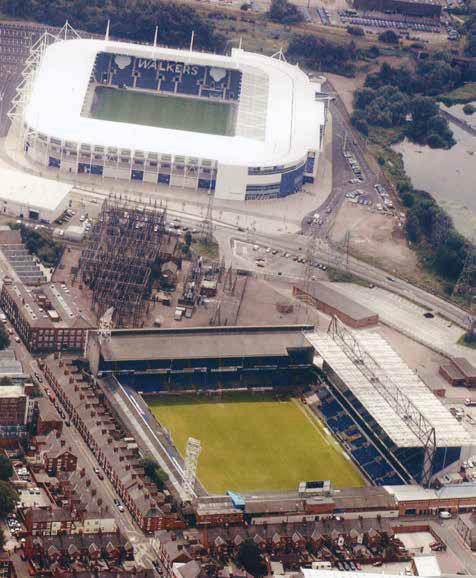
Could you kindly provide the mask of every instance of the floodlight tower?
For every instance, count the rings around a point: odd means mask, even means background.
[[[201,452],[201,442],[193,437],[189,437],[187,443],[185,453],[185,467],[183,479],[183,488],[188,500],[191,501],[195,494],[194,488],[198,461],[198,458]]]
[[[98,332],[100,344],[105,342],[110,341],[113,323],[113,318],[114,308],[110,307],[105,311],[104,315],[100,318]]]

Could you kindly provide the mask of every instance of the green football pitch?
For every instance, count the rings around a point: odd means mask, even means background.
[[[233,135],[232,121],[233,113],[233,105],[225,103],[178,97],[123,90],[107,87],[97,87],[93,105],[90,113],[92,118],[104,120],[196,132],[219,135]]]
[[[172,397],[158,396],[145,398],[152,412],[161,425],[168,429],[176,446],[183,455],[188,436],[201,440],[202,448],[198,464],[198,477],[208,491],[214,493],[227,491],[297,490],[300,481],[330,479],[334,487],[357,486],[365,485],[363,479],[352,463],[345,457],[337,443],[331,436],[326,434],[320,422],[308,414],[304,406],[294,399],[278,401],[272,396],[253,396],[249,394],[241,394],[210,400],[201,398],[176,396]]]

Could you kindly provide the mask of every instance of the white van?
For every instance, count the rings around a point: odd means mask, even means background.
[[[452,518],[452,514],[450,512],[446,511],[440,511],[439,514],[439,518],[442,519],[450,519]]]

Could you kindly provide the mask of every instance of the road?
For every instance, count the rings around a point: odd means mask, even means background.
[[[99,480],[94,472],[94,468],[102,469],[99,464],[79,433],[71,422],[70,428],[63,421],[62,436],[66,440],[66,445],[74,448],[74,453],[78,459],[77,469],[84,467],[91,477],[98,493],[98,497],[102,498],[103,503],[113,515],[120,530],[133,545],[136,550],[136,558],[138,562],[147,567],[151,567],[151,562],[156,557],[150,545],[150,538],[145,536],[141,530],[137,527],[126,508],[121,514],[113,501],[119,498],[106,475],[103,480]],[[18,359],[22,362],[25,373],[37,371],[41,374],[35,359],[22,343],[12,342],[12,346]],[[41,385],[44,392],[44,396],[59,419],[62,419],[53,404],[49,400],[46,393],[48,389],[45,377]]]

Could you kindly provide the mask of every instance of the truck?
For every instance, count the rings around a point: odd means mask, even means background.
[[[473,407],[476,406],[476,400],[473,400],[469,398],[466,398],[465,401],[465,406],[469,407]]]

